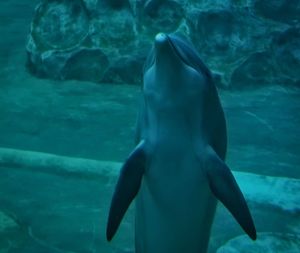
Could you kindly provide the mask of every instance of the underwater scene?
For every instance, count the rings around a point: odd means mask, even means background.
[[[300,0],[21,0],[1,0],[0,6],[0,253],[300,253]]]

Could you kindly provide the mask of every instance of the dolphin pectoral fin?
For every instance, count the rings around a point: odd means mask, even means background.
[[[106,231],[106,235],[108,242],[112,239],[116,232],[119,226],[121,221],[127,210],[130,204],[137,194],[139,190],[141,183],[142,177],[144,173],[145,168],[146,154],[144,146],[144,141],[142,140],[133,151],[129,156],[121,169],[119,178],[118,179],[113,196],[110,208],[107,226]]]
[[[208,156],[205,166],[209,181],[210,189],[217,199],[221,201],[224,205],[231,213],[243,229],[249,236],[251,239],[256,240],[256,231],[254,223],[248,207],[244,197],[233,175],[227,165],[222,161],[211,147],[209,147]]]

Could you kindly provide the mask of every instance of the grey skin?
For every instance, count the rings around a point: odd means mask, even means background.
[[[221,201],[252,240],[256,240],[256,230],[246,202],[230,170],[225,163],[227,140],[225,119],[216,88],[212,80],[210,72],[201,61],[194,48],[188,42],[174,35],[158,34],[155,38],[154,46],[149,55],[144,68],[143,100],[138,119],[136,140],[138,144],[129,156],[121,169],[120,176],[117,183],[111,204],[107,226],[107,240],[112,239],[128,207],[134,198],[136,199],[135,228],[135,253],[207,253],[211,227],[215,213],[217,200]]]

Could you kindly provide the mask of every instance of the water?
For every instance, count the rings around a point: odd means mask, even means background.
[[[126,85],[96,84],[82,81],[56,81],[36,78],[28,73],[25,68],[26,57],[25,44],[34,7],[39,1],[19,1],[11,0],[0,3],[0,29],[2,36],[0,43],[0,190],[0,252],[24,252],[28,253],[51,252],[101,252],[105,253],[128,252],[133,249],[134,211],[131,207],[124,220],[116,237],[111,244],[106,242],[105,235],[106,219],[111,196],[120,166],[134,146],[133,140],[140,90],[138,86]],[[227,119],[229,144],[227,163],[234,172],[247,199],[254,218],[259,235],[257,243],[253,243],[244,236],[243,232],[223,206],[219,205],[212,231],[209,252],[227,252],[298,252],[300,232],[300,174],[299,170],[300,158],[300,90],[292,86],[285,86],[276,84],[242,91],[221,90],[220,95]],[[229,251],[229,247],[233,247],[237,251]]]

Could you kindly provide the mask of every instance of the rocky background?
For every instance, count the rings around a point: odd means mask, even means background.
[[[213,72],[218,86],[223,88],[240,89],[275,84],[300,86],[300,1],[296,0],[147,0],[44,0],[37,5],[32,22],[26,49],[28,54],[27,68],[32,74],[39,77],[60,80],[72,79],[90,81],[100,83],[121,83],[140,84],[143,63],[152,43],[154,36],[159,32],[169,33],[174,32],[184,34],[193,42],[203,59]]]
[[[132,253],[133,241],[133,209],[129,211],[114,242],[107,243],[104,234],[108,207],[118,171],[121,164],[132,150],[135,120],[138,108],[139,87],[134,85],[102,85],[96,82],[71,80],[61,81],[68,78],[58,76],[47,79],[45,74],[31,75],[25,67],[28,56],[25,49],[31,21],[37,18],[34,6],[39,6],[40,0],[0,0],[0,217],[0,253],[72,253]],[[255,244],[245,236],[237,224],[223,206],[219,205],[212,233],[209,253],[300,252],[300,208],[299,204],[300,174],[300,89],[296,87],[294,81],[266,86],[258,82],[257,89],[231,90],[219,90],[228,125],[228,152],[227,163],[231,169],[240,171],[234,173],[246,197],[254,217],[259,235]],[[168,1],[159,0],[140,2],[144,14],[139,14],[140,20],[161,21],[147,26],[147,36],[145,27],[135,27],[134,33],[144,31],[144,37],[138,36],[139,44],[133,45],[113,37],[120,25],[115,24],[117,17],[139,17],[129,13],[137,13],[129,1],[109,0],[101,2],[93,1],[81,3],[73,8],[74,15],[81,16],[82,6],[86,6],[84,13],[90,13],[87,20],[103,16],[103,24],[98,23],[98,34],[105,31],[108,39],[97,42],[106,45],[106,51],[101,53],[96,46],[90,46],[84,38],[93,37],[84,35],[78,30],[78,25],[87,23],[66,19],[57,26],[39,26],[34,39],[44,46],[42,57],[36,53],[37,67],[51,70],[55,74],[60,67],[76,76],[82,79],[101,73],[93,64],[99,64],[96,60],[103,61],[102,68],[111,66],[112,59],[116,59],[115,67],[105,72],[109,78],[119,78],[119,84],[130,73],[138,73],[142,63],[143,53],[147,53],[158,25],[168,31],[168,19],[163,20],[156,17],[172,9],[161,8]],[[268,58],[271,52],[277,52],[281,59],[281,68],[275,67],[288,80],[296,80],[297,60],[292,60],[293,64],[288,64],[291,54],[297,55],[297,26],[286,20],[297,19],[297,1],[287,1],[279,8],[280,12],[268,13],[281,2],[269,1],[270,5],[261,12],[274,24],[275,33],[269,32],[270,38],[261,33],[266,42],[264,53],[253,54],[266,57],[251,65],[253,69],[265,59],[274,65],[275,56]],[[221,69],[217,69],[217,59],[208,50],[205,56],[204,48],[209,48],[203,41],[202,49],[198,44],[199,51],[219,79],[219,84],[226,88]],[[61,8],[61,12],[41,10],[56,19],[63,17],[68,9]],[[65,37],[60,33],[52,40],[49,31],[60,31],[65,31]],[[129,37],[120,37],[129,41],[131,27],[122,29]],[[80,47],[72,42],[74,38],[87,44]],[[187,34],[188,21],[178,29]],[[199,6],[209,6],[209,2],[199,1]],[[235,7],[243,11],[244,1]],[[254,87],[245,83],[241,86],[232,88]],[[276,30],[279,24],[286,33]],[[137,62],[128,64],[134,55]],[[105,9],[111,13],[120,13],[109,17]],[[239,65],[232,60],[230,68]],[[95,32],[94,42],[101,37]],[[125,56],[116,62],[121,53]],[[247,19],[240,15],[240,22]],[[68,2],[61,0],[62,7]],[[28,67],[34,72],[33,64],[30,68],[29,60]],[[96,14],[102,7],[103,13]],[[275,16],[279,21],[271,21]],[[134,67],[139,70],[128,71]],[[59,2],[52,1],[53,6]],[[89,35],[91,27],[89,20]],[[265,27],[266,21],[261,21]],[[206,28],[212,33],[212,28]],[[245,32],[245,25],[241,32]]]

